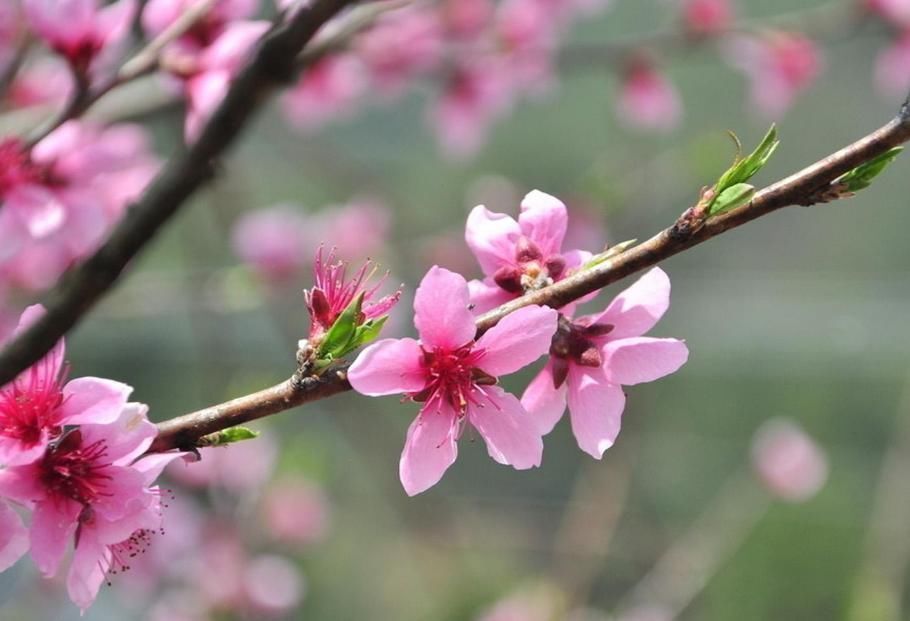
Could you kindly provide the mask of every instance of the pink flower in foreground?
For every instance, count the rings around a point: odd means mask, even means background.
[[[132,389],[124,384],[110,380],[88,377],[65,381],[64,356],[64,343],[62,339],[45,357],[23,372],[13,381],[0,388],[0,465],[13,466],[34,462],[41,458],[50,442],[58,438],[66,425],[111,422],[118,419]],[[43,313],[43,308],[36,305],[28,308],[23,313],[16,331],[20,332],[37,320]]]
[[[730,0],[683,0],[683,21],[688,31],[693,34],[701,36],[718,34],[724,31],[733,21],[733,9]]]
[[[682,104],[678,93],[672,83],[652,65],[646,62],[635,61],[623,75],[620,93],[617,102],[617,113],[621,121],[633,128],[658,131],[668,131],[677,127],[682,116]]]
[[[669,306],[670,280],[660,268],[654,268],[616,297],[603,313],[583,317],[573,321],[563,317],[550,350],[551,356],[546,366],[529,385],[522,398],[522,403],[538,424],[541,434],[549,433],[561,417],[568,404],[572,430],[581,449],[598,459],[613,445],[619,432],[626,397],[621,386],[653,381],[676,371],[686,362],[689,353],[685,343],[677,339],[644,337],[663,315]]]
[[[420,339],[385,339],[369,346],[360,354],[349,370],[349,380],[356,391],[369,396],[403,393],[412,400],[424,403],[409,430],[400,462],[400,480],[409,496],[422,492],[438,482],[457,456],[457,440],[467,423],[475,428],[485,441],[489,454],[495,461],[521,470],[540,465],[543,446],[540,432],[516,397],[496,385],[498,376],[514,373],[546,353],[556,326],[557,311],[548,308],[529,306],[508,315],[475,342],[475,323],[469,308],[468,284],[459,274],[434,266],[424,277],[415,294],[415,322]]]
[[[74,70],[86,74],[100,53],[119,43],[128,32],[136,7],[134,0],[122,0],[103,7],[97,0],[23,0],[24,10],[31,29],[59,54],[66,58]]]
[[[335,260],[334,249],[324,260],[321,246],[317,251],[314,269],[314,286],[305,292],[306,305],[311,319],[309,338],[310,345],[315,348],[340,315],[359,295],[363,294],[362,317],[358,318],[358,324],[387,315],[400,298],[401,290],[380,298],[374,299],[384,282],[384,278],[368,289],[368,282],[375,272],[375,268],[368,261],[348,280],[346,262]]]
[[[883,94],[890,97],[903,97],[910,88],[910,28],[892,44],[878,55],[875,65],[875,83],[878,90]]]
[[[484,280],[474,280],[469,283],[471,299],[478,314],[522,295],[526,292],[546,286],[565,277],[571,270],[580,266],[591,255],[577,250],[565,252],[561,249],[568,225],[568,218],[565,205],[553,196],[534,190],[525,196],[521,203],[521,212],[517,221],[506,214],[490,212],[482,204],[474,208],[467,218],[465,238],[485,274]]]
[[[828,472],[828,464],[824,453],[806,432],[793,422],[785,419],[772,419],[763,424],[756,433],[752,447],[752,456],[753,466],[758,477],[768,490],[776,496],[786,501],[799,502],[807,500],[815,495],[826,483]]]
[[[68,431],[36,462],[6,468],[0,471],[0,495],[20,504],[33,511],[30,529],[31,555],[39,570],[46,576],[54,576],[72,540],[74,551],[67,578],[69,596],[83,611],[90,606],[107,575],[128,569],[132,557],[143,551],[161,525],[161,507],[159,490],[152,485],[160,470],[178,454],[157,454],[137,460],[147,449],[156,434],[156,427],[147,420],[145,405],[133,403],[125,405],[114,421],[106,424],[85,424]]]
[[[777,32],[754,38],[743,37],[733,40],[727,47],[727,54],[732,65],[740,69],[748,76],[750,83],[750,97],[753,105],[760,114],[772,118],[779,117],[791,106],[796,97],[810,85],[820,73],[822,64],[821,52],[813,41],[801,34]]]
[[[294,277],[311,260],[306,251],[310,244],[307,219],[299,209],[292,205],[277,205],[244,214],[234,226],[232,236],[234,250],[241,259],[248,264],[262,277],[269,280],[280,281]]]

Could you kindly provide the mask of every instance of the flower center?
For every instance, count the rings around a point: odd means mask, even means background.
[[[11,138],[0,141],[0,198],[13,189],[21,185],[30,184],[50,185],[53,181],[51,173],[48,167],[37,164],[32,161],[24,144],[18,138]]]
[[[564,316],[560,314],[557,331],[551,342],[550,352],[554,365],[554,386],[559,389],[567,377],[569,361],[582,366],[599,367],[602,363],[602,358],[598,344],[595,339],[605,336],[615,327],[611,324],[592,324],[574,323]]]
[[[52,376],[51,372],[46,366],[52,363],[48,361],[41,361],[26,372],[31,376],[18,379],[0,390],[0,435],[16,440],[27,446],[31,446],[41,441],[43,432],[47,430],[53,437],[61,431],[57,421],[59,409],[63,402],[63,396],[61,386],[62,378]]]
[[[477,404],[482,393],[478,386],[496,384],[496,379],[475,366],[482,357],[484,351],[475,349],[473,341],[454,350],[447,350],[440,348],[429,350],[424,349],[422,362],[428,382],[425,389],[411,396],[413,400],[427,403],[427,407],[439,408],[443,401],[447,403],[460,415],[464,414],[469,403]]]
[[[107,451],[106,443],[100,440],[84,446],[81,431],[77,429],[66,434],[56,446],[47,451],[40,465],[40,476],[43,486],[57,497],[72,499],[88,507],[100,497],[111,495],[106,490],[107,484],[111,477],[106,473],[110,464],[105,458]]]
[[[511,293],[522,294],[551,285],[565,273],[566,260],[559,254],[546,257],[538,245],[527,237],[521,236],[516,244],[515,259],[515,264],[501,267],[493,276],[494,281],[503,289]]]

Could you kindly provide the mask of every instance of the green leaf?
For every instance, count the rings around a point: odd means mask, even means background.
[[[748,203],[755,194],[755,187],[746,183],[738,183],[727,188],[718,195],[712,203],[708,211],[709,216],[716,215]]]
[[[709,205],[708,211],[712,214],[718,211],[713,207],[721,195],[728,189],[746,182],[760,170],[764,167],[778,146],[779,142],[775,125],[772,124],[761,142],[751,154],[741,158],[738,154],[733,164],[719,179],[714,187],[715,197]]]
[[[871,185],[872,180],[876,177],[891,164],[904,148],[899,146],[891,149],[867,162],[860,165],[846,173],[833,182],[836,185],[842,184],[847,192],[855,192],[865,188]]]
[[[316,357],[320,359],[330,357],[339,358],[352,349],[350,343],[355,334],[358,325],[358,321],[361,317],[363,299],[365,294],[361,292],[338,317],[323,338]]]
[[[389,316],[383,316],[378,318],[367,321],[356,329],[350,344],[350,351],[366,344],[376,339],[379,335],[381,330]]]
[[[206,435],[198,441],[199,446],[220,446],[257,438],[261,433],[242,426],[236,426],[221,431]]]

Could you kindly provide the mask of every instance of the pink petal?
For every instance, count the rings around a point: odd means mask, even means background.
[[[101,424],[110,423],[116,420],[120,415],[132,390],[130,386],[116,381],[92,377],[76,378],[67,383],[63,390],[64,402],[61,411],[61,422],[72,425],[92,423]]]
[[[470,213],[467,220],[465,237],[467,244],[477,259],[485,275],[491,276],[502,266],[515,264],[515,244],[522,231],[517,221],[505,214],[491,212],[482,205],[478,205]]]
[[[669,306],[670,280],[666,273],[659,268],[653,268],[615,298],[608,307],[594,322],[599,323],[611,324],[615,326],[608,336],[609,340],[642,335],[652,328],[666,311]]]
[[[499,306],[517,297],[516,295],[506,291],[493,282],[492,278],[486,278],[483,280],[472,280],[468,282],[470,303],[473,305],[472,312],[476,315],[482,314]]]
[[[112,554],[108,546],[101,543],[94,537],[87,533],[80,537],[79,543],[76,547],[67,577],[67,591],[70,598],[84,613],[94,601],[106,576],[105,567],[110,567]]]
[[[145,478],[143,474],[132,468],[121,466],[109,466],[102,471],[109,479],[105,482],[103,492],[92,504],[92,509],[98,517],[111,521],[118,520],[136,511],[146,503],[144,497],[146,493]]]
[[[63,225],[66,218],[66,209],[55,193],[42,186],[34,185],[22,185],[12,189],[6,193],[6,203],[3,207],[12,209],[18,214],[31,236],[36,239],[44,238],[58,231]]]
[[[415,314],[414,322],[424,346],[455,349],[472,341],[476,331],[473,317],[469,307],[468,288],[465,279],[458,274],[434,265],[424,277],[416,291],[414,304]]]
[[[568,404],[572,429],[580,448],[597,459],[601,458],[605,450],[612,446],[620,430],[621,418],[625,403],[625,395],[620,387],[609,383],[600,368],[584,368],[577,365],[571,365],[568,378]]]
[[[35,502],[43,501],[46,496],[46,490],[42,484],[40,478],[41,474],[38,465],[30,462],[27,466],[7,467],[0,469],[0,497],[11,500],[29,508],[33,507]]]
[[[177,458],[184,457],[188,453],[178,452],[170,452],[166,453],[154,453],[140,459],[131,466],[143,475],[144,483],[147,486],[151,486],[160,475],[164,468]]]
[[[9,507],[6,503],[0,502],[0,572],[4,571],[17,562],[25,553],[29,547],[28,531],[23,525],[18,514]]]
[[[563,202],[555,197],[538,190],[534,190],[525,196],[521,203],[521,213],[518,220],[523,234],[537,244],[546,256],[559,254],[566,232],[568,224],[567,210]]]
[[[423,352],[415,339],[405,338],[403,339],[385,339],[372,344],[362,351],[348,371],[348,378],[354,389],[362,394],[373,396],[418,392],[425,387],[427,380],[421,364]]]
[[[184,130],[186,141],[193,142],[198,138],[208,120],[218,107],[226,94],[229,86],[231,76],[228,71],[219,69],[204,72],[194,77],[187,82],[187,94],[188,106]]]
[[[144,404],[132,402],[124,405],[115,421],[107,424],[82,424],[81,429],[83,444],[87,446],[96,442],[104,442],[106,449],[105,459],[110,463],[121,465],[127,465],[146,451],[157,434],[157,427],[148,420],[147,415],[148,407]]]
[[[132,23],[136,8],[136,4],[135,0],[122,0],[107,6],[99,12],[97,23],[98,34],[103,36],[106,45],[118,42],[127,34],[128,30]]]
[[[521,403],[534,421],[540,434],[545,435],[551,432],[563,414],[566,408],[566,386],[565,382],[558,389],[554,387],[552,364],[549,360],[546,365],[529,384],[521,398]]]
[[[39,503],[34,510],[30,532],[31,544],[31,555],[38,569],[47,577],[53,576],[56,572],[62,558],[65,553],[76,528],[78,517],[82,509],[80,503],[67,499],[55,499]]]
[[[633,337],[608,342],[603,350],[604,365],[612,384],[631,385],[653,381],[670,374],[679,369],[688,360],[688,350],[686,344],[682,341],[670,338],[663,339],[646,337]]]
[[[59,376],[62,369],[65,353],[65,342],[62,337],[50,352],[31,368],[37,372],[35,379],[40,382],[47,382],[56,380]],[[44,315],[46,311],[42,305],[36,304],[26,308],[21,315],[14,335],[18,336]],[[28,375],[28,370],[20,375],[16,381],[23,381]]]
[[[409,427],[405,446],[401,456],[399,468],[400,479],[407,494],[412,496],[424,491],[437,483],[457,457],[456,430],[456,414],[449,406],[443,405],[439,411],[422,411]]]
[[[499,323],[484,334],[476,343],[476,348],[485,352],[477,366],[494,377],[513,373],[533,362],[549,350],[552,337],[556,331],[558,314],[555,309],[533,305],[518,310],[504,317]]]
[[[519,469],[526,469],[539,466],[542,458],[543,444],[541,436],[534,421],[515,396],[496,386],[485,388],[489,401],[485,408],[472,404],[468,406],[468,418],[470,422],[485,440],[490,456],[499,463]]]
[[[49,433],[47,429],[42,429],[40,437],[37,441],[30,445],[26,445],[23,441],[5,436],[0,436],[0,464],[7,467],[12,466],[16,466],[33,463],[43,456],[49,442]]]

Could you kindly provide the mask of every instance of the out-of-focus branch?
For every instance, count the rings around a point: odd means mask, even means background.
[[[558,308],[695,246],[715,236],[786,206],[816,204],[839,176],[901,144],[910,140],[910,95],[898,115],[886,125],[802,170],[758,192],[750,203],[710,218],[699,224],[700,228],[691,228],[684,217],[642,244],[631,248],[608,260],[547,287],[527,294],[480,316],[476,323],[479,336],[508,314],[528,305],[544,305]],[[265,390],[160,423],[158,436],[150,451],[192,448],[202,436],[351,389],[346,374],[347,365],[341,364],[320,377],[295,377]],[[0,356],[0,371],[4,368]]]
[[[302,7],[285,22],[273,26],[260,42],[248,64],[233,81],[225,98],[205,127],[199,139],[184,152],[171,158],[138,202],[133,205],[105,243],[92,256],[66,276],[51,293],[46,305],[47,313],[27,330],[21,333],[0,352],[0,385],[12,380],[17,374],[42,357],[116,282],[124,268],[195,191],[213,177],[215,162],[229,148],[270,93],[293,78],[296,72],[296,56],[324,24],[352,2],[352,0],[318,0]]]

